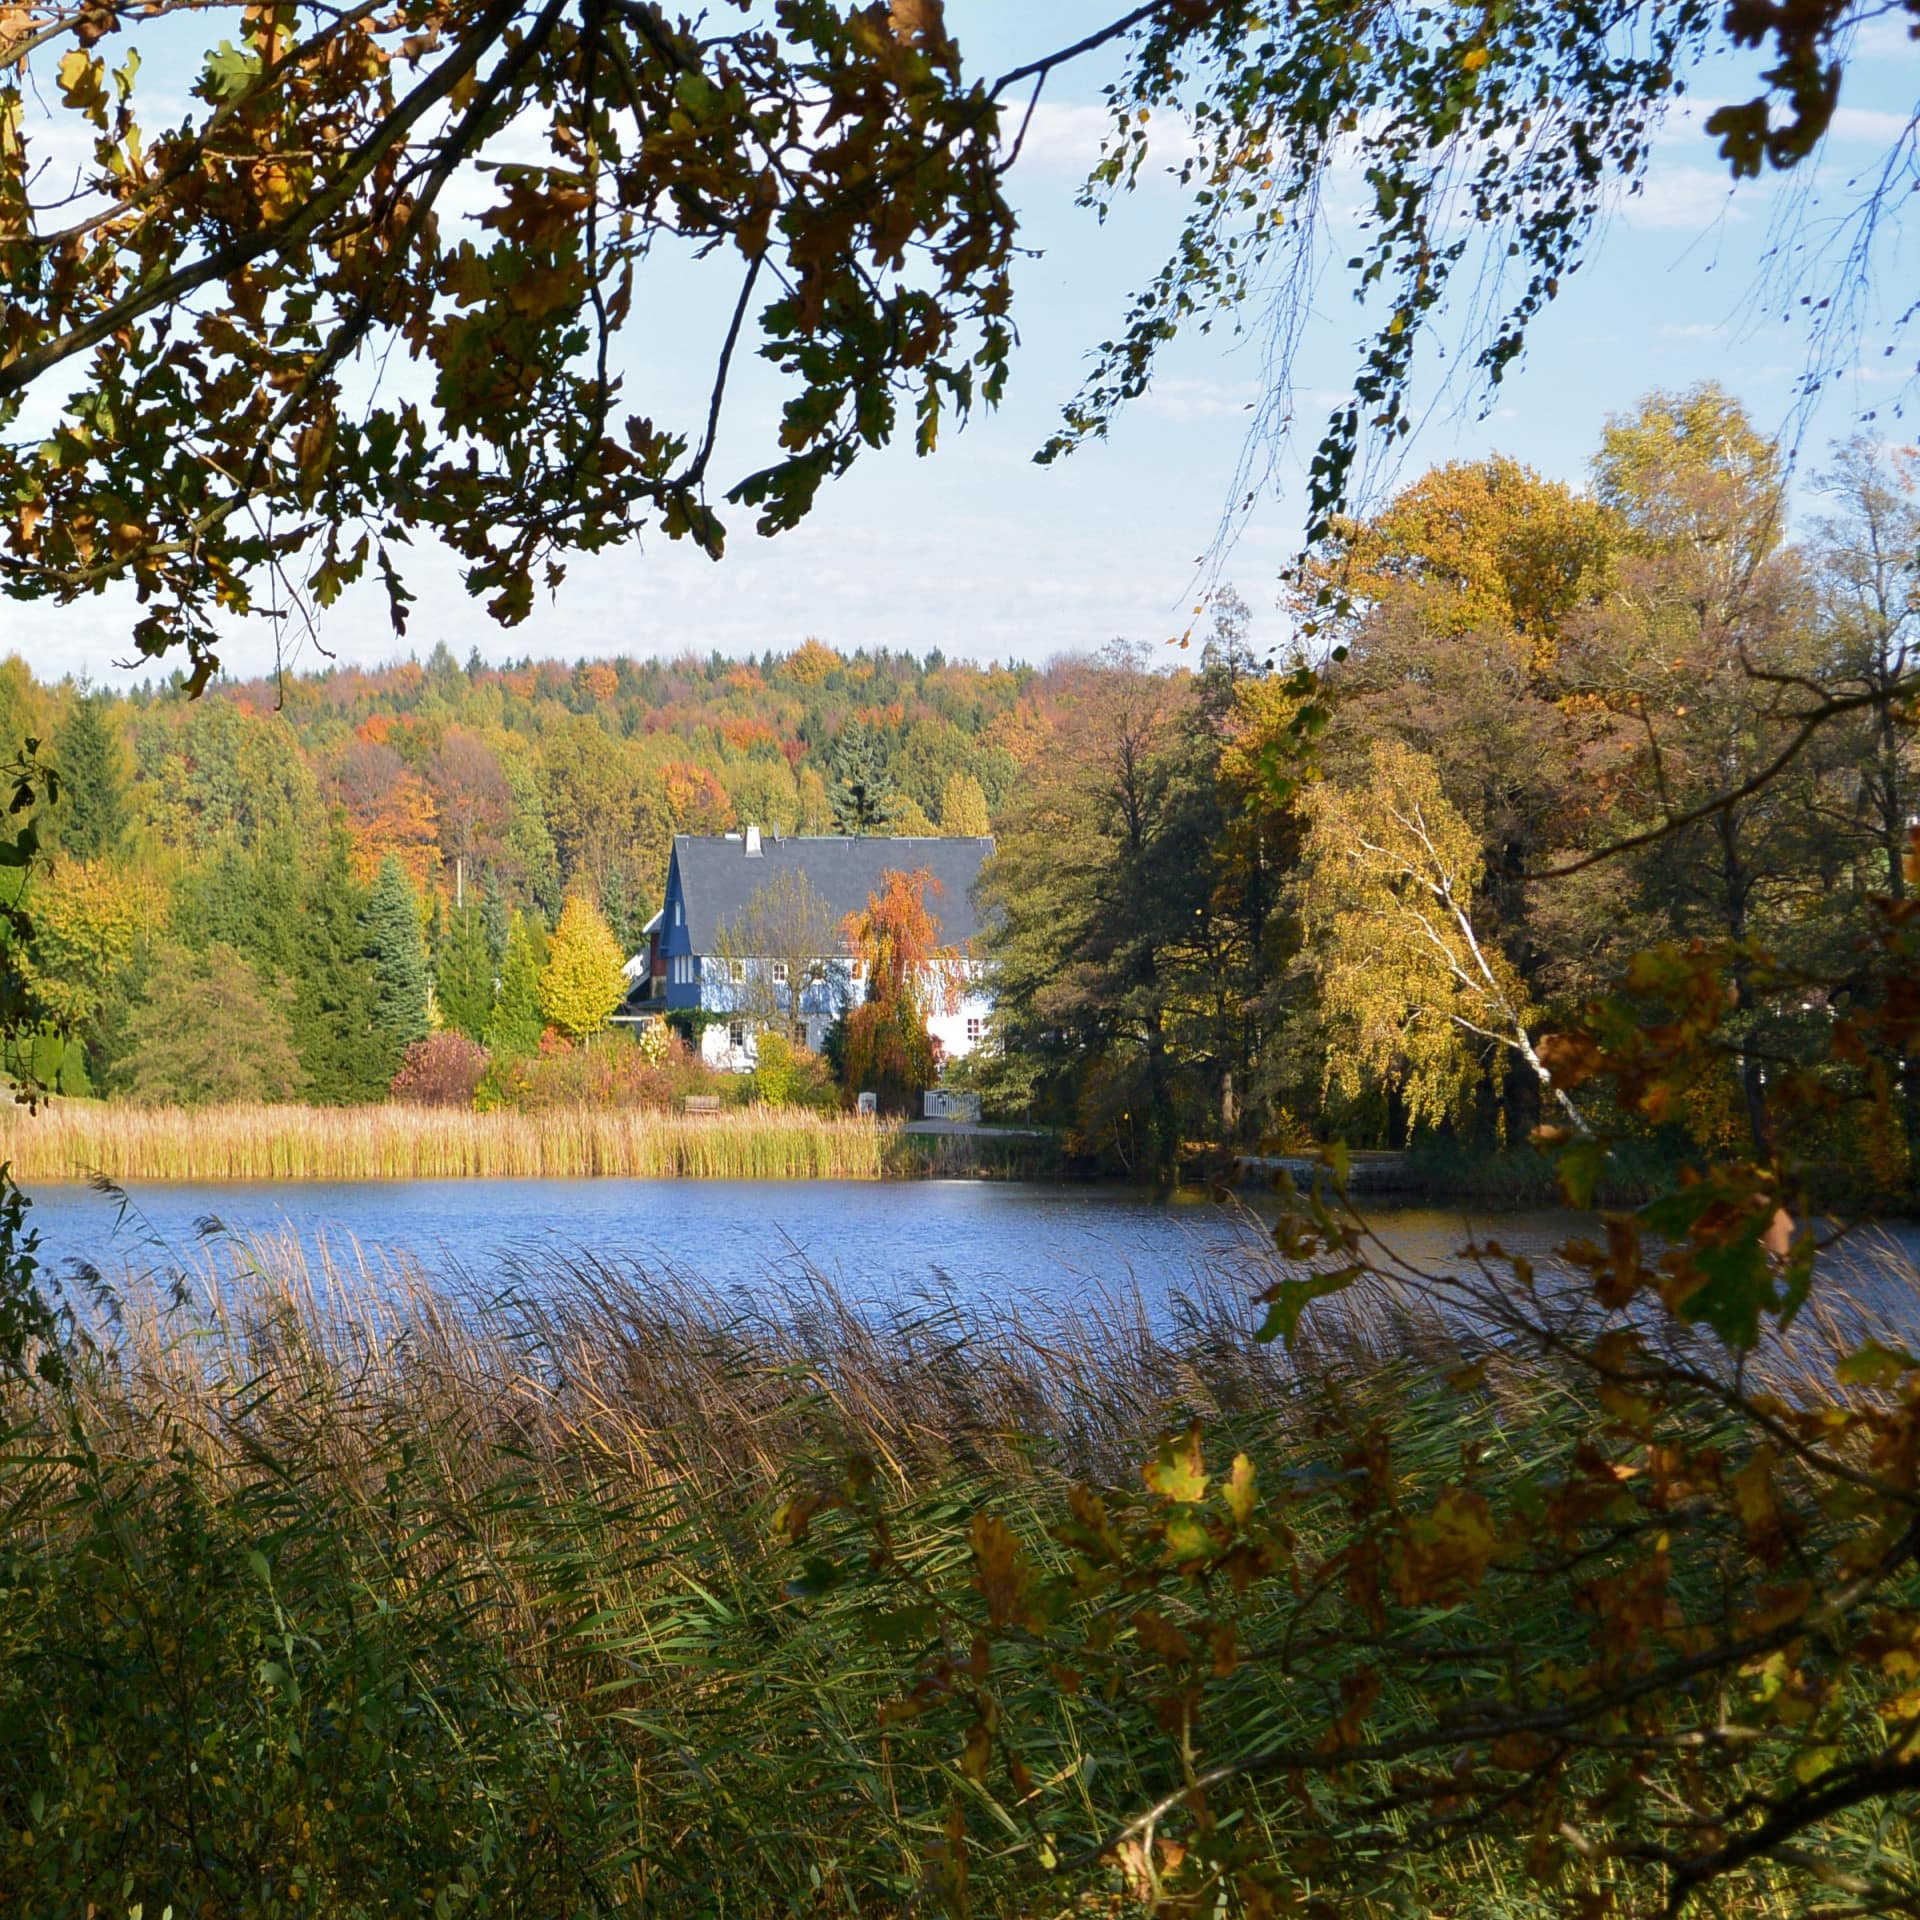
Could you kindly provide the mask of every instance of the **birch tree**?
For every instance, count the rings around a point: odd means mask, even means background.
[[[1537,1013],[1508,957],[1475,928],[1474,903],[1485,877],[1480,840],[1444,794],[1434,762],[1395,739],[1374,742],[1364,783],[1321,783],[1307,792],[1304,897],[1307,943],[1328,1027],[1327,1084],[1353,1097],[1372,1079],[1401,1093],[1412,1125],[1462,1117],[1482,1083],[1498,1087],[1516,1056],[1537,1079],[1542,1094],[1578,1132],[1586,1130],[1578,1110],[1554,1082],[1530,1035]]]

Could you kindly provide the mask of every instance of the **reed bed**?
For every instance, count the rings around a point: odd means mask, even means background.
[[[950,1743],[883,1716],[921,1657],[876,1628],[872,1593],[823,1578],[815,1551],[859,1538],[831,1514],[797,1547],[776,1523],[783,1499],[843,1481],[850,1456],[873,1462],[899,1554],[964,1585],[971,1515],[990,1506],[1042,1557],[1069,1485],[1133,1483],[1152,1436],[1197,1414],[1223,1439],[1310,1462],[1324,1415],[1390,1422],[1403,1471],[1452,1472],[1471,1441],[1489,1473],[1581,1436],[1589,1410],[1548,1370],[1496,1369],[1483,1402],[1426,1389],[1461,1353],[1455,1328],[1379,1290],[1318,1321],[1294,1353],[1250,1340],[1251,1296],[1273,1254],[1251,1223],[1246,1246],[1166,1277],[1154,1304],[1126,1279],[1063,1301],[966,1301],[936,1290],[878,1311],[854,1305],[811,1267],[791,1265],[779,1300],[737,1297],[624,1258],[547,1254],[442,1274],[286,1239],[214,1240],[114,1294],[81,1274],[79,1364],[70,1390],[0,1389],[0,1885],[34,1914],[606,1914],[897,1919],[954,1910],[936,1870],[953,1819],[978,1839],[964,1910],[978,1916],[1148,1911],[1109,1867],[1053,1888],[998,1862],[999,1826],[955,1770]],[[1037,1674],[995,1674],[1005,1713],[1027,1726],[1064,1853],[1161,1791],[1150,1701],[1067,1698]],[[1419,1911],[1544,1920],[1564,1905],[1491,1847],[1434,1868]],[[1267,1737],[1314,1724],[1321,1693],[1311,1672],[1248,1664],[1248,1726]],[[1791,1907],[1759,1901],[1739,1913],[1784,1920]],[[1905,1825],[1890,1821],[1877,1844],[1905,1851]]]
[[[893,1128],[855,1117],[756,1107],[700,1116],[594,1108],[481,1112],[397,1105],[328,1109],[289,1105],[232,1105],[193,1110],[58,1100],[35,1116],[15,1107],[0,1115],[0,1154],[21,1182],[69,1181],[97,1175],[117,1181],[251,1181],[578,1177],[762,1179],[881,1179],[898,1153]]]

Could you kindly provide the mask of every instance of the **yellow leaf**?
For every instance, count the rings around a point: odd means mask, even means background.
[[[1412,1522],[1396,1558],[1393,1577],[1396,1594],[1405,1605],[1444,1600],[1479,1586],[1500,1548],[1499,1537],[1486,1501],[1471,1489],[1451,1488],[1443,1492],[1431,1513]]]
[[[1750,1540],[1766,1540],[1778,1532],[1779,1516],[1772,1475],[1773,1457],[1770,1449],[1762,1448],[1729,1481],[1736,1514],[1743,1531]]]
[[[1249,1522],[1255,1509],[1257,1497],[1254,1466],[1245,1454],[1238,1454],[1234,1459],[1229,1477],[1223,1489],[1223,1495],[1236,1523],[1244,1527]]]
[[[976,1563],[973,1586],[987,1601],[990,1622],[999,1627],[1015,1620],[1027,1585],[1027,1573],[1021,1564],[1017,1540],[1004,1520],[995,1515],[977,1512],[971,1526],[971,1540]]]
[[[63,56],[57,69],[57,81],[66,105],[83,112],[93,124],[104,128],[106,124],[107,102],[104,64],[76,47]]]
[[[1182,1503],[1194,1503],[1204,1498],[1210,1478],[1204,1470],[1200,1424],[1196,1420],[1179,1441],[1171,1439],[1162,1442],[1157,1459],[1143,1467],[1143,1477],[1148,1488],[1167,1500]]]
[[[1835,1369],[1836,1377],[1842,1384],[1878,1387],[1889,1385],[1903,1373],[1920,1367],[1920,1362],[1903,1350],[1891,1348],[1871,1338],[1858,1349],[1840,1360]]]
[[[1477,46],[1468,50],[1460,62],[1464,71],[1476,72],[1488,65],[1490,58],[1489,50],[1483,46]]]

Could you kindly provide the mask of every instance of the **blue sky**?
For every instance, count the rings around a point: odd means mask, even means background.
[[[1156,267],[1179,214],[1174,192],[1151,182],[1104,228],[1072,203],[1101,129],[1099,63],[1062,75],[1050,89],[1013,181],[1031,259],[1019,272],[1016,316],[1022,335],[1008,400],[922,462],[903,446],[863,460],[798,531],[763,541],[737,511],[722,563],[660,538],[573,563],[568,582],[521,627],[505,632],[464,596],[444,556],[416,555],[417,608],[406,646],[397,646],[375,593],[352,594],[322,623],[318,642],[338,660],[371,664],[445,640],[459,655],[579,657],[792,647],[811,634],[839,648],[883,644],[977,658],[1044,658],[1121,636],[1162,643],[1189,623],[1197,570],[1228,499],[1260,375],[1260,342],[1195,337],[1168,354],[1153,390],[1123,418],[1111,439],[1047,470],[1031,462],[1132,288]],[[1414,441],[1407,469],[1500,448],[1557,477],[1579,482],[1604,420],[1650,390],[1718,379],[1771,431],[1789,423],[1804,340],[1762,297],[1767,246],[1788,216],[1818,224],[1915,109],[1920,53],[1893,21],[1870,28],[1816,179],[1732,192],[1697,119],[1744,77],[1729,65],[1701,76],[1694,113],[1666,129],[1645,194],[1620,204],[1592,259],[1535,329],[1527,359],[1483,419],[1478,408],[1437,410]],[[689,262],[660,264],[629,365],[629,403],[666,416],[702,404],[708,355],[733,289]],[[124,680],[126,607],[110,600],[65,609],[0,603],[0,651],[22,651],[39,672]],[[948,18],[975,70],[997,72],[1108,17],[1089,0],[948,0]],[[1258,639],[1284,640],[1274,583],[1301,530],[1300,472],[1311,430],[1239,534],[1222,570],[1253,608]],[[1889,409],[1913,374],[1920,340],[1894,337],[1871,315],[1861,367],[1831,390],[1803,432],[1803,464],[1874,407],[1886,438],[1914,437]],[[1361,316],[1331,285],[1312,320],[1296,376],[1309,429],[1350,375]],[[770,377],[741,379],[715,471],[744,472],[770,434],[777,397]],[[237,632],[224,651],[230,670],[249,673],[273,664],[274,637],[261,626]],[[1911,260],[1889,250],[1880,283],[1911,290]],[[298,642],[288,659],[297,668],[323,664],[313,642]]]

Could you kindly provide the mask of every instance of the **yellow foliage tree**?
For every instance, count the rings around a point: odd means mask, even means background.
[[[1479,937],[1472,920],[1473,903],[1485,873],[1479,838],[1445,796],[1433,761],[1395,739],[1374,742],[1366,780],[1355,784],[1322,783],[1305,794],[1306,939],[1329,1028],[1326,1080],[1351,1098],[1372,1078],[1402,1092],[1412,1125],[1460,1116],[1483,1080],[1500,1081],[1511,1056],[1519,1055],[1576,1130],[1585,1131],[1581,1116],[1554,1083],[1528,1032],[1535,1013],[1520,978],[1495,942]]]
[[[1315,583],[1331,580],[1359,603],[1375,606],[1416,591],[1423,626],[1448,636],[1501,633],[1536,672],[1552,663],[1564,618],[1591,594],[1607,563],[1612,539],[1605,506],[1502,455],[1482,460],[1438,466],[1406,489],[1372,520],[1341,525],[1333,557]]]
[[[943,835],[951,837],[985,837],[991,834],[991,826],[984,792],[978,779],[970,773],[960,772],[950,776],[942,793],[940,827]]]
[[[571,1039],[582,1039],[603,1029],[625,995],[627,986],[620,949],[603,916],[591,901],[577,894],[567,900],[550,943],[549,958],[539,978],[540,1009],[549,1025]]]
[[[105,861],[59,860],[35,883],[28,900],[34,935],[24,958],[24,969],[40,1002],[57,1022],[78,1026],[97,1016],[116,980],[131,962],[139,933],[153,922],[162,903],[151,881]]]

